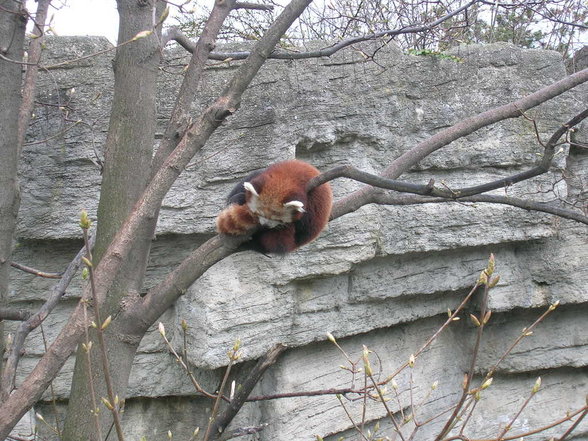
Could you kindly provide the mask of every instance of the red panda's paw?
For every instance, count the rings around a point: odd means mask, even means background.
[[[219,213],[216,222],[216,228],[218,233],[229,235],[242,235],[246,234],[259,225],[258,217],[250,211],[247,205],[232,204]]]

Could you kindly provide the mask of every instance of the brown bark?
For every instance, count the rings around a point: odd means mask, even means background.
[[[118,47],[114,61],[114,94],[107,139],[99,205],[94,264],[98,263],[147,185],[151,174],[151,162],[156,124],[157,75],[160,57],[159,39],[156,32],[131,44]],[[121,398],[125,396],[131,366],[140,338],[124,339],[117,338],[117,324],[112,324],[102,338],[93,328],[90,334],[94,350],[90,352],[92,379],[89,374],[86,352],[80,345],[77,352],[74,372],[62,440],[96,440],[99,434],[95,427],[92,400],[110,396],[105,388],[109,385]],[[121,264],[101,306],[99,323],[114,312],[117,306],[128,293],[138,293],[142,287],[152,237],[150,232],[139,231],[133,239],[134,244],[127,257]],[[163,1],[153,5],[132,0],[118,0],[120,21],[118,41],[122,42],[130,40],[138,33],[152,28],[153,7],[158,17],[165,8]],[[107,433],[112,423],[113,414],[104,408],[99,414],[102,433]],[[90,389],[91,380],[96,396],[92,397]],[[105,351],[101,350],[103,340]]]
[[[22,3],[12,0],[0,0],[0,104],[0,168],[0,308],[5,308],[7,304],[10,265],[14,233],[20,201],[17,177],[18,149],[18,113],[13,109],[19,109],[22,101],[21,93],[22,75],[19,62],[23,60],[25,28],[26,22]],[[0,375],[3,371],[3,358],[5,341],[3,324],[0,319]],[[6,394],[4,388],[0,388],[0,402],[4,401]]]
[[[37,6],[37,10],[35,16],[35,23],[32,30],[32,34],[36,37],[31,39],[28,49],[28,62],[25,75],[23,90],[23,98],[19,113],[18,143],[19,147],[19,152],[23,148],[25,137],[30,121],[34,106],[34,100],[39,67],[39,63],[44,42],[44,28],[47,18],[48,11],[51,0],[39,0]]]

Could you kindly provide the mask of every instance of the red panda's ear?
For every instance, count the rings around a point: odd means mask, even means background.
[[[292,209],[292,210],[300,213],[304,213],[305,212],[304,205],[301,201],[295,200],[294,201],[290,201],[283,204],[284,207],[288,209]]]
[[[256,190],[254,186],[249,182],[244,182],[243,185],[246,191],[257,197],[259,197],[259,195]]]

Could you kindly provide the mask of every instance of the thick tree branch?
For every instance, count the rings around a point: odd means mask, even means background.
[[[143,323],[142,331],[146,330],[190,285],[199,276],[211,266],[233,252],[234,248],[227,246],[218,236],[206,242],[199,250],[193,253],[161,283],[149,292],[142,300],[142,305],[136,304],[129,308],[129,313],[133,318]],[[285,9],[254,48],[246,62],[242,64],[225,89],[222,95],[205,113],[200,124],[207,123],[214,126],[209,133],[202,134],[207,139],[215,128],[230,114],[236,111],[240,104],[241,95],[253,79],[271,51],[296,17],[300,15],[311,0],[293,0]],[[187,150],[183,143],[190,139],[192,143],[197,141],[194,124],[186,133],[182,141],[167,160],[166,164],[177,160],[178,153]],[[188,159],[204,144],[205,139],[193,152]],[[164,166],[158,175],[166,171]],[[185,167],[188,162],[183,162],[181,168]],[[125,320],[129,324],[134,320]]]
[[[435,187],[432,180],[426,185],[415,184],[386,178],[361,171],[351,166],[342,166],[331,169],[312,179],[307,185],[307,192],[326,182],[339,177],[345,177],[382,189],[394,190],[398,192],[411,193],[423,196],[431,196],[427,198],[400,198],[396,195],[373,193],[371,198],[366,199],[366,203],[371,202],[383,204],[413,204],[454,201],[471,202],[485,202],[505,204],[529,210],[544,212],[583,223],[588,223],[588,218],[576,211],[566,209],[550,204],[517,198],[497,196],[481,196],[474,198],[470,197],[489,191],[506,187],[542,174],[548,171],[552,162],[556,145],[564,134],[588,116],[588,108],[562,125],[553,134],[545,146],[543,158],[539,164],[529,170],[511,176],[476,186],[449,190]]]
[[[249,240],[247,236],[232,238],[215,236],[192,253],[159,284],[148,292],[141,304],[136,304],[128,312],[133,319],[126,320],[129,324],[135,319],[144,321],[143,327],[147,327],[152,323],[180,296],[187,290],[189,286],[211,266],[234,252],[238,245]],[[426,185],[421,185],[404,182],[373,175],[357,170],[352,167],[338,167],[322,174],[308,185],[315,186],[339,176],[346,176],[370,185],[370,187],[359,190],[334,204],[332,219],[356,210],[368,203],[416,204],[453,201],[457,198],[454,193],[443,189],[435,189],[432,182]],[[460,201],[497,203],[506,204],[529,210],[535,210],[553,214],[585,223],[586,217],[572,210],[567,210],[542,203],[498,196],[487,196],[473,199],[460,198]],[[530,101],[537,105],[551,98],[553,93],[549,91],[555,89],[560,93],[575,86],[579,80],[570,81],[566,78],[530,95],[534,100],[521,99],[516,103]],[[437,191],[444,197],[435,198],[404,198],[382,195],[380,188],[432,196]],[[570,128],[570,124],[574,124],[587,115],[583,112],[555,131],[548,144],[554,144]],[[470,133],[481,126],[477,116],[468,119],[473,127],[469,129],[461,125],[460,130]],[[588,70],[586,70],[582,80],[588,81]],[[429,145],[426,140],[414,149],[422,145]],[[443,131],[453,133],[452,127]],[[445,140],[454,140],[450,137],[440,137]],[[492,124],[494,120],[489,120],[486,125]],[[519,110],[515,116],[521,115]]]
[[[519,117],[524,112],[560,95],[573,88],[588,81],[588,69],[584,69],[524,97],[516,101],[489,110],[463,120],[451,127],[441,131],[402,155],[397,159],[384,171],[383,176],[391,178],[396,178],[433,152],[460,138],[468,135],[482,128],[504,120]]]
[[[32,64],[27,64],[23,88],[23,95],[21,107],[19,112],[18,144],[20,153],[23,147],[26,131],[28,128],[33,110],[37,79],[42,48],[44,43],[44,29],[51,0],[39,0],[35,17],[35,25],[33,28],[33,33],[34,37],[31,41],[28,50],[28,61]]]
[[[214,264],[227,257],[236,251],[237,241],[234,246],[228,246],[221,236],[217,235],[207,241],[194,251],[160,283],[148,291],[141,302],[136,303],[125,312],[126,320],[130,327],[136,325],[129,323],[133,320],[137,320],[140,325],[146,329],[178,298],[185,293],[189,286]],[[246,236],[239,237],[241,244],[250,239]]]
[[[175,26],[171,26],[165,31],[162,37],[164,47],[169,41],[175,41],[187,51],[191,53],[195,52],[196,44],[190,38],[181,32],[179,28]]]
[[[217,236],[208,241],[187,258],[158,285],[151,290],[145,297],[142,305],[134,304],[134,310],[129,312],[136,320],[145,320],[144,327],[153,322],[209,267],[231,254],[238,245],[247,241],[248,237],[231,238],[228,244],[229,238]],[[455,194],[439,189],[435,189],[432,182],[426,185],[413,184],[372,175],[349,167],[339,167],[328,171],[316,178],[310,186],[315,186],[339,176],[347,176],[372,186],[423,195],[432,195],[434,191],[440,191],[444,198],[431,198],[401,197],[382,194],[379,189],[371,187],[359,190],[334,205],[332,219],[355,210],[368,203],[416,204],[455,201]],[[529,210],[535,210],[553,214],[585,223],[586,217],[577,212],[556,207],[542,203],[500,196],[480,196],[460,199],[469,202],[482,202],[506,204]],[[573,88],[576,82],[566,81],[561,84],[565,79],[530,95],[538,96],[537,100],[549,100],[553,95],[548,91],[553,88],[562,93],[562,87]],[[548,145],[553,144],[573,125],[586,116],[584,111],[556,130]],[[475,127],[479,128],[479,123],[476,117],[469,119]],[[588,80],[588,69],[585,76],[584,81]],[[536,106],[540,102],[534,101]],[[487,125],[492,124],[492,119]],[[423,144],[428,145],[426,140]],[[446,130],[451,132],[452,128]],[[462,127],[462,131],[467,129]]]
[[[575,87],[588,81],[588,69],[584,69],[539,90],[518,100],[481,113],[465,119],[450,127],[439,132],[416,146],[393,161],[391,165],[384,170],[381,176],[391,179],[395,179],[432,153],[458,139],[468,135],[482,128],[503,120],[518,117],[523,112],[547,101]],[[339,201],[333,206],[332,219],[356,210],[370,200],[375,189],[371,187],[364,187]]]
[[[163,198],[181,171],[223,120],[239,107],[241,95],[295,17],[299,15],[308,4],[310,0],[293,0],[259,43],[220,97],[207,109],[199,119],[190,125],[181,141],[156,174],[146,191],[108,249],[96,270],[99,302],[103,301],[120,267],[133,245],[136,232],[155,217]],[[46,354],[20,387],[9,396],[0,410],[0,438],[7,435],[8,431],[37,400],[76,346],[85,326],[79,306]],[[456,139],[494,122],[518,116],[522,110],[533,107],[587,80],[588,69],[571,76],[516,102],[468,119],[422,143],[393,163],[383,176],[388,178],[396,177],[428,154]],[[129,299],[129,309],[115,320],[125,320],[130,325],[129,317],[139,317],[136,312],[150,312],[139,326],[128,328],[129,334],[142,335],[147,326],[154,322],[153,315],[159,316],[193,281],[187,276],[174,271],[166,281],[165,289],[153,290],[143,299]],[[184,266],[198,256],[202,257],[198,271],[192,271],[191,276],[200,274],[217,261],[232,253],[233,249],[225,246],[218,236],[210,240],[184,262]],[[335,217],[351,211],[360,204],[368,201],[374,194],[361,190],[355,193],[356,199],[346,198],[335,205]],[[152,310],[144,311],[149,305],[154,306]],[[89,297],[86,289],[84,298]]]
[[[210,53],[213,49],[222,25],[235,5],[235,0],[217,1],[214,4],[213,8],[197,43],[193,46],[192,55],[182,82],[168,125],[152,162],[152,171],[153,175],[158,171],[165,160],[177,145],[184,135],[188,127],[191,117],[191,105],[194,101],[206,62]],[[176,27],[167,30],[167,38],[180,33]]]
[[[20,65],[0,60],[0,217],[0,308],[6,308],[8,304],[9,271],[14,242],[14,235],[20,202],[20,195],[17,176],[19,152],[18,139],[19,122],[18,117],[18,110],[21,106],[22,100],[21,90],[22,86],[22,69]],[[22,60],[24,55],[24,49],[26,22],[27,15],[23,2],[12,0],[4,0],[0,13],[0,55],[9,59]],[[4,355],[6,350],[6,340],[4,334],[4,323],[0,320],[0,374],[4,368]]]
[[[236,2],[234,8],[235,9],[246,9],[253,10],[272,11],[274,8],[274,6],[269,4],[262,4],[247,2]]]
[[[277,344],[270,349],[264,356],[259,359],[257,363],[240,386],[237,393],[231,400],[228,405],[220,415],[214,420],[210,433],[215,434],[213,439],[220,437],[224,430],[230,423],[247,400],[250,393],[269,367],[273,365],[281,354],[286,350],[286,346],[282,344]]]
[[[28,319],[32,314],[28,311],[24,310],[20,310],[9,308],[4,308],[0,307],[0,320],[19,321],[23,321]]]
[[[562,125],[551,137],[545,146],[543,157],[538,165],[526,171],[490,182],[475,186],[448,190],[434,186],[434,180],[425,185],[415,184],[386,178],[361,171],[351,166],[342,166],[331,169],[312,179],[307,185],[307,191],[335,178],[346,177],[375,187],[398,191],[423,195],[457,199],[478,194],[497,189],[504,188],[540,175],[545,173],[549,170],[554,156],[555,148],[562,136],[581,121],[588,117],[588,108]]]

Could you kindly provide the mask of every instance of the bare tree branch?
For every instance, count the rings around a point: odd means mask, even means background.
[[[240,386],[236,394],[222,413],[215,420],[212,425],[211,433],[217,438],[222,434],[224,430],[230,423],[247,400],[248,396],[259,381],[267,369],[275,363],[280,355],[286,350],[286,346],[282,344],[277,344],[270,349],[264,356],[259,359],[257,363]]]
[[[538,165],[526,171],[510,176],[476,186],[449,190],[435,187],[432,180],[426,185],[415,184],[386,178],[361,171],[351,166],[343,166],[334,168],[325,172],[309,181],[306,188],[307,192],[318,186],[337,177],[346,177],[380,188],[423,195],[454,199],[459,199],[493,190],[507,187],[516,183],[521,182],[545,173],[549,170],[555,153],[555,147],[558,143],[560,138],[572,128],[588,117],[588,108],[560,126],[545,145],[542,159]]]
[[[462,202],[475,203],[489,203],[507,205],[531,211],[541,212],[555,215],[564,218],[576,221],[581,223],[588,224],[588,217],[578,212],[562,208],[551,204],[524,199],[506,196],[492,195],[484,195],[470,196],[457,199],[451,198],[430,198],[419,196],[400,196],[387,193],[374,193],[370,200],[373,203],[385,205],[411,205],[433,203]]]
[[[391,165],[384,170],[381,176],[386,178],[395,179],[432,153],[460,138],[468,135],[482,128],[503,120],[518,117],[523,112],[555,97],[575,87],[588,81],[588,69],[584,69],[524,97],[518,100],[464,119],[449,128],[442,130],[405,153],[393,161]],[[346,197],[333,206],[332,218],[336,218],[353,211],[365,204],[371,197],[371,193],[375,191],[372,187],[364,187]]]
[[[393,30],[386,30],[358,37],[351,38],[343,40],[329,47],[323,48],[318,50],[303,52],[288,51],[275,49],[269,54],[268,58],[290,60],[325,57],[328,57],[347,47],[361,42],[375,40],[385,37],[391,37],[404,34],[417,33],[433,29],[442,23],[463,12],[481,0],[473,0],[465,5],[431,23],[420,25],[416,25]],[[209,58],[213,60],[223,61],[228,59],[235,60],[241,60],[247,58],[251,52],[243,51],[238,52],[211,52]],[[195,45],[189,39],[176,28],[170,31],[170,39],[174,40],[188,51],[193,52]]]
[[[386,178],[361,171],[351,166],[342,166],[331,169],[312,179],[307,185],[307,191],[338,177],[347,177],[374,187],[421,195],[430,198],[410,198],[380,193],[374,193],[369,201],[380,204],[387,204],[402,205],[456,201],[467,202],[485,202],[510,205],[528,210],[544,212],[583,223],[588,223],[588,217],[576,211],[570,210],[551,204],[523,199],[504,196],[486,195],[474,197],[474,195],[501,188],[523,181],[547,172],[551,164],[556,146],[562,136],[573,127],[578,124],[588,116],[588,108],[560,126],[545,145],[543,158],[538,165],[529,170],[504,178],[477,186],[448,190],[435,187],[433,179],[426,185],[415,184]]]
[[[80,265],[86,249],[84,246],[70,263],[64,272],[60,280],[53,288],[49,297],[36,313],[30,314],[19,327],[15,335],[12,347],[7,357],[6,365],[0,380],[0,397],[3,400],[9,395],[14,388],[14,384],[16,372],[21,355],[25,340],[29,333],[40,325],[56,306],[66,291]],[[95,241],[95,237],[90,238],[90,246],[93,247]]]
[[[310,0],[293,0],[259,43],[220,97],[203,114],[200,118],[189,125],[184,136],[159,169],[148,188],[106,252],[96,271],[99,301],[102,302],[116,275],[121,262],[125,259],[133,245],[135,233],[156,217],[163,197],[189,161],[226,117],[235,112],[239,106],[242,94],[266,59],[271,56],[277,42],[293,20],[308,4]],[[128,309],[115,320],[127,320],[129,334],[141,334],[195,279],[213,264],[233,252],[233,248],[227,247],[217,235],[201,247],[180,265],[178,269],[194,262],[198,268],[182,274],[180,270],[172,272],[163,284],[150,291],[145,298],[128,298],[124,305]],[[6,435],[10,428],[39,397],[75,347],[85,326],[79,306],[53,344],[23,384],[8,397],[0,411],[0,438]],[[382,175],[387,178],[397,177],[425,156],[456,139],[494,122],[518,116],[522,110],[533,107],[587,80],[588,69],[573,75],[521,100],[468,119],[448,130],[441,132],[401,157]],[[374,192],[361,190],[355,193],[356,199],[345,199],[335,205],[335,218],[352,210],[372,199]],[[138,327],[132,326],[128,317],[141,319]],[[84,299],[90,293],[86,289]]]
[[[152,162],[152,171],[153,175],[159,170],[164,161],[178,144],[185,134],[191,119],[190,109],[197,92],[197,87],[201,79],[207,59],[214,46],[222,25],[235,5],[235,0],[216,1],[198,41],[192,48],[192,56],[189,63],[168,124],[159,147]],[[180,31],[176,28],[169,28],[166,38],[169,38]]]
[[[582,23],[578,22],[570,22],[556,19],[532,7],[533,6],[529,3],[524,2],[508,3],[497,2],[485,0],[481,0],[480,3],[492,6],[493,7],[511,8],[512,9],[516,8],[525,7],[531,10],[547,20],[554,22],[581,29],[588,29],[588,26]]]
[[[269,4],[262,4],[247,2],[236,2],[234,8],[235,9],[248,9],[253,10],[272,11],[274,8],[274,6]]]
[[[215,236],[192,253],[159,284],[150,290],[140,303],[135,303],[126,313],[128,318],[126,322],[131,323],[135,320],[143,321],[145,329],[152,323],[199,277],[211,266],[234,252],[237,246],[250,238],[246,236],[232,238]],[[379,188],[368,187],[359,190],[334,204],[332,219],[353,211],[368,203],[391,203],[390,198],[379,194]],[[464,198],[459,200],[471,202],[488,202],[505,204],[552,213],[584,223],[586,217],[575,212],[534,202],[496,196],[486,196],[468,200]],[[584,81],[588,81],[588,68],[580,79],[576,78],[572,81],[568,77],[544,88],[522,99],[497,109],[517,107],[517,103],[533,103],[537,105],[552,98],[554,94],[558,94]],[[352,177],[368,184],[401,191],[426,195],[431,194],[432,184],[422,186],[371,175],[365,172],[355,171]],[[425,141],[414,148],[418,150],[432,145],[439,148],[457,138],[456,131],[451,127],[433,136],[435,143]],[[458,122],[459,133],[470,133],[484,126],[482,115],[492,114],[492,110],[467,119],[469,126]],[[455,195],[450,194],[449,198],[425,199],[394,198],[394,203],[412,204],[419,203],[445,202],[455,199]],[[350,171],[348,167],[334,169],[324,174],[328,181],[343,170]],[[495,119],[486,119],[485,125],[491,125]],[[566,124],[555,133],[567,129]],[[517,110],[514,116],[520,115],[520,110]],[[320,182],[317,177],[316,185]]]
[[[0,320],[19,321],[23,321],[28,319],[32,315],[29,311],[24,310],[20,310],[9,308],[0,308]]]
[[[0,61],[0,132],[0,197],[0,307],[6,308],[8,304],[9,269],[14,243],[14,236],[18,212],[20,204],[20,195],[17,175],[19,155],[18,135],[19,127],[18,110],[23,102],[21,93],[23,78],[21,65]],[[23,2],[15,0],[4,0],[2,4],[2,9],[0,13],[0,53],[8,59],[22,60],[24,56],[26,21],[27,13]],[[4,334],[4,323],[0,320],[0,374],[4,368],[4,355],[7,349]]]
[[[519,117],[523,112],[554,98],[575,87],[588,81],[588,69],[584,69],[524,97],[518,100],[481,113],[472,117],[464,119],[453,126],[439,132],[432,137],[418,145],[395,160],[384,172],[385,177],[396,178],[430,154],[455,140],[468,135],[479,129],[507,119]],[[582,113],[581,118],[586,117]],[[563,130],[568,130],[564,126]]]
[[[162,37],[162,45],[164,46],[170,41],[176,41],[181,46],[189,52],[192,53],[195,51],[196,45],[191,39],[181,32],[179,28],[175,26],[170,26],[172,27],[167,28]]]
[[[558,440],[559,441],[564,441],[572,432],[574,430],[579,426],[582,421],[588,414],[588,406],[586,406],[583,411],[579,418],[574,422]]]
[[[35,19],[35,25],[33,28],[33,38],[30,43],[28,50],[28,61],[32,64],[27,64],[23,88],[22,101],[19,113],[18,144],[20,153],[23,147],[26,131],[28,129],[33,109],[39,66],[44,39],[44,27],[47,19],[47,15],[51,0],[39,0]]]
[[[43,278],[47,278],[58,279],[62,277],[62,273],[52,273],[41,271],[31,267],[20,264],[16,262],[11,262],[11,266],[24,272],[26,272]]]
[[[225,432],[225,435],[220,438],[219,437],[219,441],[226,441],[238,437],[249,435],[253,435],[258,433],[262,431],[262,430],[269,425],[266,423],[258,426],[242,427],[232,430],[228,433]]]

